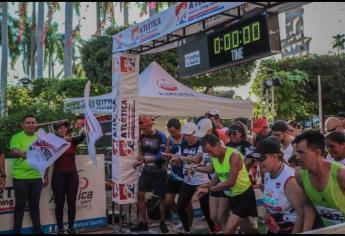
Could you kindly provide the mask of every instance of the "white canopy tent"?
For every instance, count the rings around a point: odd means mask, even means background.
[[[212,109],[217,108],[220,112],[221,117],[224,119],[239,117],[252,118],[252,103],[249,101],[245,101],[206,95],[198,92],[184,85],[176,80],[169,74],[156,62],[152,62],[140,75],[138,97],[137,101],[139,104],[139,114],[158,116],[174,117],[197,117],[203,115]],[[94,114],[111,114],[111,93],[90,98],[90,106]],[[78,113],[83,113],[83,108],[84,98],[69,98],[64,101],[65,111],[70,111]]]

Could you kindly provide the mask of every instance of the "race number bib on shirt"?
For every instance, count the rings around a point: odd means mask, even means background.
[[[338,224],[343,223],[345,223],[345,219],[344,215],[341,211],[337,209],[324,207],[325,206],[316,205],[315,207],[317,211],[322,218],[322,219],[326,221],[327,225],[326,226]]]

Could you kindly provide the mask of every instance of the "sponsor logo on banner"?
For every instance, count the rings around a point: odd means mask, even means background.
[[[6,186],[2,192],[0,192],[0,212],[2,213],[10,211],[13,211],[15,206],[14,191],[14,187],[12,186]]]
[[[182,24],[187,22],[187,2],[180,2],[182,3],[177,4],[175,8],[175,13],[177,24],[178,25]]]
[[[197,95],[192,94],[194,93],[182,92],[158,92],[160,96],[164,96],[177,97],[194,97]]]
[[[95,193],[91,187],[90,189],[89,180],[86,176],[79,176],[79,187],[76,198],[76,204],[77,212],[83,211],[87,211],[91,210],[95,207],[98,207],[92,203],[93,198]],[[53,204],[55,196],[52,192],[49,203],[51,204],[49,209],[50,215],[55,215],[55,205]],[[79,174],[85,170],[78,170]]]
[[[127,57],[125,56],[121,56],[120,59],[120,72],[125,73],[131,72],[135,72],[136,60],[135,58]]]
[[[112,187],[113,191],[112,194],[113,198],[121,201],[128,200],[135,200],[135,184],[117,184],[117,183],[113,181],[112,183]]]
[[[119,147],[120,151],[120,156],[126,157],[134,155],[134,151],[135,127],[135,101],[123,100],[121,100],[121,104],[120,123],[121,135]]]
[[[200,51],[198,50],[193,52],[192,52],[185,55],[185,67],[187,68],[192,66],[199,65],[200,63]]]
[[[175,91],[177,90],[177,86],[172,82],[165,79],[161,79],[157,81],[157,85],[162,89],[169,91]]]
[[[216,2],[189,2],[188,13],[188,21],[194,21],[198,19],[199,18],[203,18],[207,15],[212,13],[217,12],[224,8],[224,5],[222,5]]]
[[[139,36],[140,29],[139,26],[135,26],[135,27],[131,29],[131,40],[136,41],[138,40]]]
[[[145,23],[140,26],[140,42],[143,42],[151,39],[156,37],[160,35],[160,28],[159,28],[161,24],[161,17],[157,17],[152,19],[151,18]]]
[[[134,155],[134,140],[132,139],[127,140],[122,138],[121,137],[119,147],[120,145],[120,151],[119,155],[122,157],[128,157]]]

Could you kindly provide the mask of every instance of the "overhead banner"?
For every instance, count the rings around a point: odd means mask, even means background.
[[[193,24],[217,14],[234,8],[244,4],[246,2],[178,2],[175,6],[171,7],[166,10],[154,15],[141,23],[135,24],[113,36],[113,52],[125,51],[134,48],[178,30],[182,28]]]
[[[102,154],[97,155],[97,160],[99,164],[98,168],[95,167],[89,159],[87,155],[77,155],[75,159],[79,178],[79,186],[76,203],[76,211],[75,228],[78,229],[93,227],[107,226],[106,209],[106,198],[104,181],[105,177],[104,166],[104,155]],[[13,233],[13,225],[15,201],[14,193],[14,189],[12,181],[12,159],[6,159],[6,185],[5,190],[1,193],[0,191],[0,234],[4,234]],[[53,168],[50,168],[49,173],[49,184],[42,189],[40,200],[40,216],[42,228],[45,233],[57,233],[57,228],[55,214],[54,196],[50,186]],[[32,232],[32,224],[28,208],[26,208],[24,215],[22,227],[22,233],[28,234]],[[67,230],[67,211],[64,211],[64,226]]]
[[[112,112],[112,97],[111,92],[107,94],[98,96],[91,97],[89,98],[89,102],[90,108],[93,114],[111,114]],[[68,98],[64,100],[64,112],[70,112],[83,114],[85,110],[85,101],[84,97],[79,97],[81,98]]]
[[[132,167],[138,155],[138,135],[139,131],[138,122],[138,107],[137,103],[139,76],[139,55],[124,53],[118,53],[113,55],[112,76],[113,106],[112,119],[112,170],[113,192],[113,201],[119,204],[125,204],[136,203],[137,199],[138,171]]]

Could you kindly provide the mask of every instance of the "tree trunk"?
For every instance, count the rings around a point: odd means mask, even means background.
[[[96,16],[97,20],[96,18],[96,23],[97,29],[99,29],[101,25],[101,2],[96,2]]]
[[[8,6],[7,2],[2,2],[2,22],[1,35],[2,37],[1,42],[2,50],[1,71],[1,81],[0,86],[1,90],[0,105],[1,118],[7,114],[7,82],[8,60],[8,10]]]
[[[51,78],[52,78],[52,72],[51,74],[52,70],[52,59],[50,54],[48,57],[48,77]]]
[[[123,2],[123,7],[124,21],[124,25],[129,25],[129,2]]]
[[[68,40],[70,40],[70,36],[72,32],[73,22],[73,7],[72,2],[66,2],[65,5],[65,33],[64,37],[65,41],[64,50],[64,73],[65,71],[64,78],[66,78],[72,76],[72,50],[73,44],[71,41],[68,46]]]
[[[35,61],[36,43],[36,3],[34,2],[33,1],[32,18],[31,36],[31,52],[30,56],[31,74],[31,80],[32,82],[35,78]]]
[[[41,44],[42,38],[43,29],[44,25],[44,2],[39,2],[38,5],[38,15],[37,34],[37,76],[38,78],[42,78],[43,76],[43,67],[44,49],[44,45]]]

